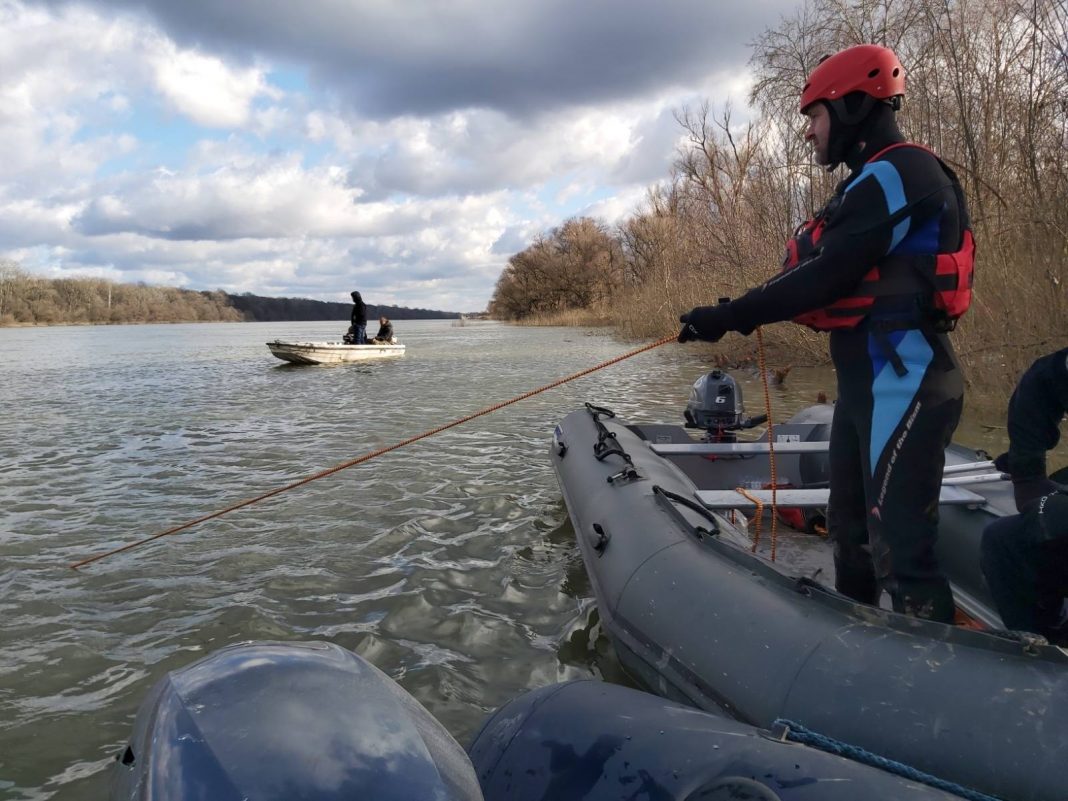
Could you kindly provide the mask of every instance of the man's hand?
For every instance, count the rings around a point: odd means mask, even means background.
[[[710,342],[718,342],[728,330],[725,324],[725,305],[696,307],[679,318],[682,325],[678,338],[680,343],[696,340],[702,340]]]
[[[1043,497],[1057,491],[1064,491],[1065,487],[1053,481],[1033,468],[1026,471],[1029,475],[1021,476],[1013,473],[1010,468],[1011,464],[1008,453],[1003,453],[994,460],[994,465],[999,471],[1009,474],[1013,484],[1014,498],[1018,511],[1022,513],[1035,504]]]
[[[1047,478],[1038,478],[1013,482],[1014,497],[1018,511],[1022,512],[1034,505],[1044,497],[1055,492],[1063,492],[1066,488]]]

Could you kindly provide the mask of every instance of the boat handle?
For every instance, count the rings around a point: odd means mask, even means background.
[[[593,523],[591,527],[595,536],[591,537],[593,547],[599,556],[603,556],[612,536],[600,523]]]
[[[568,447],[563,438],[561,428],[558,424],[555,428],[553,436],[553,442],[556,448],[558,457],[562,459],[567,454]]]
[[[666,490],[658,485],[653,485],[652,491],[657,500],[679,524],[685,528],[697,539],[702,539],[706,534],[714,536],[720,533],[719,524],[715,515],[708,509],[696,502],[676,493]],[[700,515],[709,521],[712,525],[711,531],[692,525],[678,510],[674,504],[681,505]]]
[[[606,482],[611,485],[621,481],[628,481],[640,479],[640,475],[632,465],[629,464],[616,473],[606,477]]]

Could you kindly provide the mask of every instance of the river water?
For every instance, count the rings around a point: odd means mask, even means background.
[[[0,329],[4,356],[0,370],[0,799],[79,799],[106,797],[110,764],[129,733],[138,704],[156,679],[225,645],[248,640],[328,640],[360,653],[397,680],[464,743],[489,711],[527,688],[588,675],[626,682],[598,625],[590,590],[547,455],[554,423],[588,400],[637,422],[680,421],[691,383],[709,369],[707,348],[667,345],[384,456],[78,571],[68,565],[389,445],[633,349],[597,330],[513,327],[489,322],[397,321],[397,336],[409,347],[405,357],[366,365],[294,367],[275,360],[263,345],[268,339],[339,340],[345,323],[269,323]],[[781,419],[835,386],[830,370],[796,370],[772,393],[776,418]],[[974,421],[960,430],[959,440],[997,452],[1005,432]],[[750,413],[761,412],[764,399],[755,372],[738,371]]]

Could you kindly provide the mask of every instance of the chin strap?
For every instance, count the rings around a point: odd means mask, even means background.
[[[865,94],[861,96],[857,106],[851,113],[845,97],[825,101],[831,115],[831,127],[828,154],[830,161],[828,172],[833,171],[840,164],[846,161],[849,154],[862,139],[870,139],[870,125],[863,125],[878,104],[884,104],[896,112],[901,106],[901,98],[897,97],[881,100]]]

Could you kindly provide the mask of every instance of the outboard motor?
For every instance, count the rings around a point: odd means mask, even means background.
[[[117,759],[111,801],[186,801],[190,799],[282,801],[323,801],[440,799],[444,801],[484,801],[477,779],[465,751],[429,713],[391,679],[356,654],[331,643],[251,643],[228,647],[184,668],[169,673],[157,683],[139,709],[131,741]]]
[[[706,439],[722,442],[736,441],[736,437],[732,432],[742,429],[751,428],[766,421],[766,414],[751,419],[745,415],[742,390],[731,375],[717,368],[697,380],[693,385],[684,415],[687,427],[704,429],[707,433]]]

